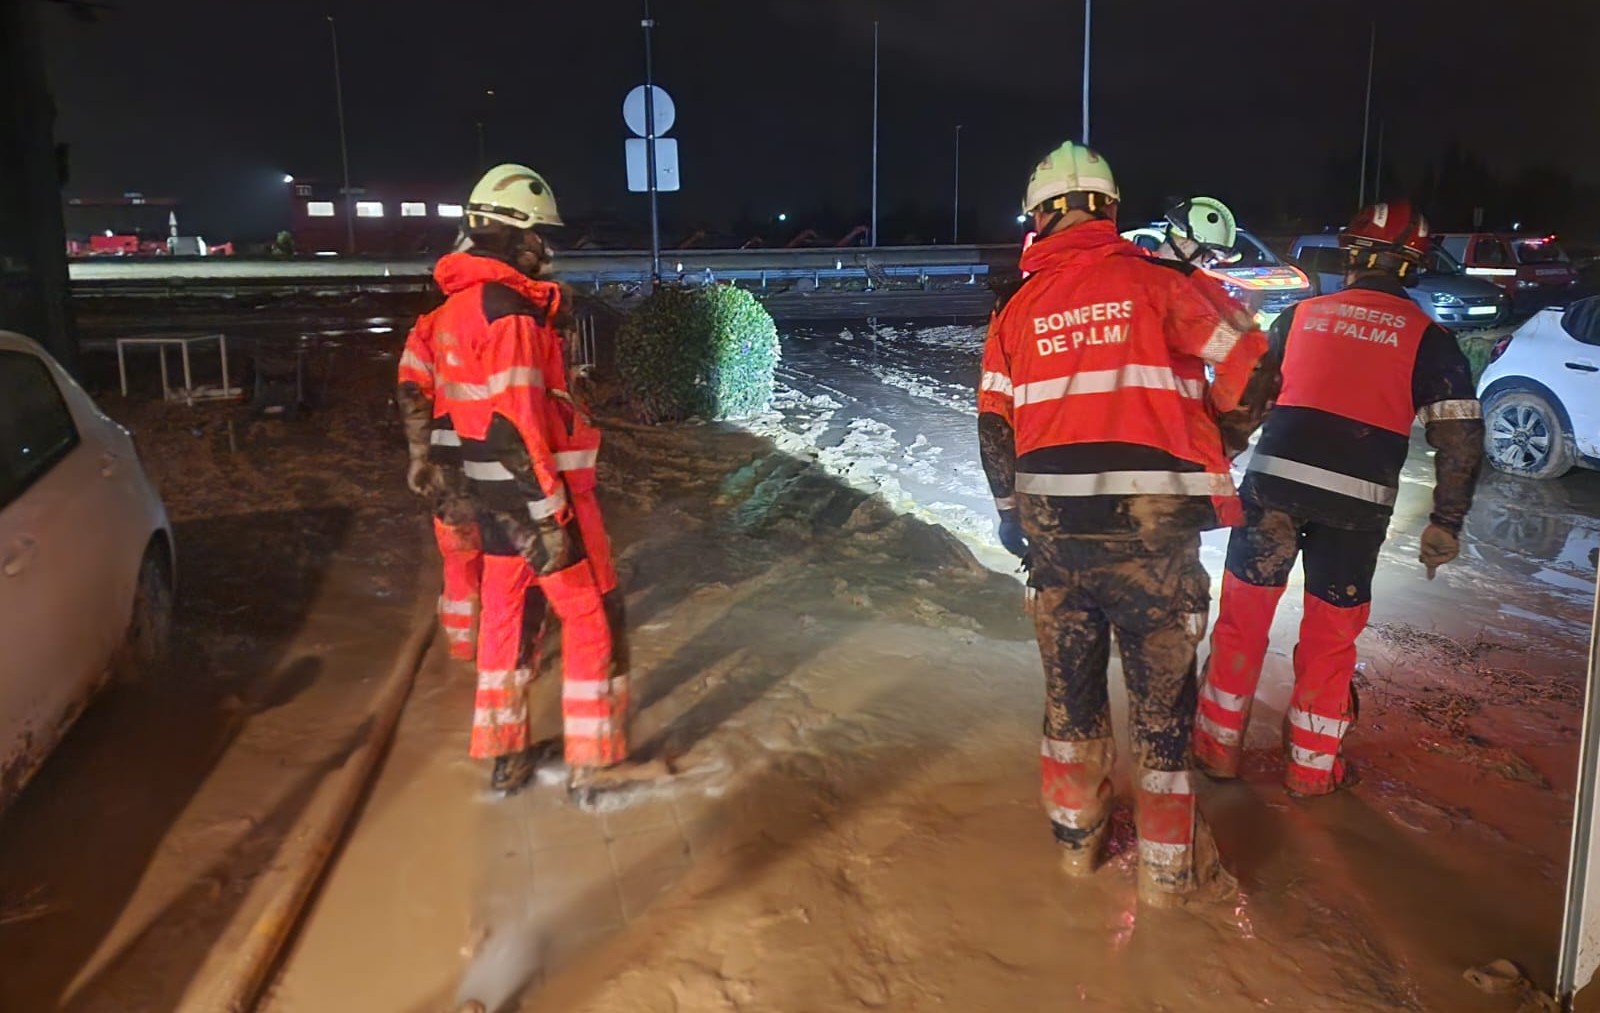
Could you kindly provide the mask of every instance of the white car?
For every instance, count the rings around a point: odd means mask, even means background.
[[[0,810],[12,800],[111,673],[136,674],[161,663],[169,640],[176,572],[173,541],[165,507],[142,469],[131,434],[103,413],[75,381],[36,342],[0,330]]]
[[[1545,479],[1560,477],[1576,466],[1600,469],[1600,295],[1575,302],[1568,308],[1547,308],[1533,315],[1514,334],[1498,342],[1478,386],[1486,423],[1486,456],[1495,469],[1528,478]]]

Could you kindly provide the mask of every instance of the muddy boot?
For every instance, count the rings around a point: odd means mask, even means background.
[[[581,804],[590,804],[601,795],[623,792],[657,783],[672,776],[674,772],[666,760],[660,758],[642,762],[629,760],[603,767],[589,766],[573,768],[569,778],[569,796]]]
[[[1234,903],[1238,896],[1238,880],[1221,865],[1220,856],[1209,828],[1202,819],[1198,818],[1191,858],[1192,866],[1177,884],[1164,870],[1151,867],[1141,859],[1138,878],[1138,899],[1141,904],[1156,908],[1169,909],[1189,906],[1222,905]],[[1185,881],[1188,888],[1173,889]]]
[[[1074,878],[1085,878],[1093,875],[1101,866],[1107,827],[1104,823],[1101,828],[1076,845],[1069,845],[1060,841],[1060,866],[1063,872]]]
[[[1326,796],[1355,787],[1362,781],[1355,764],[1351,761],[1341,758],[1336,761],[1333,780],[1326,790],[1312,792],[1285,785],[1285,792],[1289,797],[1297,799],[1306,799]]]
[[[490,781],[491,790],[507,796],[514,795],[528,784],[535,770],[535,758],[531,750],[524,750],[514,753],[500,756],[495,758]]]

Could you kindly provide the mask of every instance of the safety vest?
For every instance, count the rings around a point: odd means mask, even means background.
[[[1354,287],[1297,304],[1285,339],[1281,391],[1247,467],[1246,493],[1260,492],[1263,502],[1314,519],[1378,527],[1392,512],[1417,410],[1413,385],[1419,350],[1433,321],[1410,298],[1368,288]]]
[[[1266,342],[1241,311],[1233,314],[1180,268],[1150,258],[1118,236],[1110,222],[1081,225],[1038,242],[1026,251],[1021,267],[1035,273],[1006,304],[991,325],[979,393],[980,411],[1002,414],[1015,433],[1017,493],[1070,498],[1154,496],[1190,497],[1210,505],[1205,526],[1237,524],[1243,519],[1213,408],[1232,409]],[[1207,384],[1206,364],[1216,367],[1216,390]],[[1222,389],[1231,403],[1215,404]]]

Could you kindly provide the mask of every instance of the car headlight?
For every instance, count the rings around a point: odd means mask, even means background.
[[[1539,281],[1527,279],[1519,279],[1516,283],[1517,289],[1532,289],[1540,287]]]
[[[1433,292],[1430,297],[1432,302],[1435,307],[1460,307],[1464,305],[1463,301],[1459,297],[1447,292]]]

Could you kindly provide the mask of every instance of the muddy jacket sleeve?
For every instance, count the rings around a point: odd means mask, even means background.
[[[400,411],[411,458],[423,458],[428,454],[435,387],[433,339],[435,313],[420,316],[408,335],[399,363],[396,401]]]
[[[1215,279],[1198,272],[1174,271],[1165,285],[1165,322],[1169,345],[1175,352],[1201,359],[1213,367],[1215,376],[1210,388],[1211,405],[1217,413],[1231,412],[1238,407],[1245,387],[1266,349],[1266,339],[1247,310],[1232,299]]]
[[[1267,349],[1254,368],[1239,400],[1239,406],[1232,411],[1217,413],[1216,420],[1230,458],[1235,457],[1247,448],[1250,437],[1261,425],[1280,392],[1282,384],[1282,363],[1286,336],[1293,320],[1293,306],[1275,320],[1267,335]]]
[[[494,454],[528,496],[533,520],[564,524],[570,516],[564,485],[557,469],[550,429],[554,415],[546,395],[545,373],[551,362],[559,362],[559,349],[553,355],[551,345],[557,341],[554,331],[524,312],[502,316],[490,323],[484,350],[488,391],[493,417],[487,439]],[[563,381],[559,375],[553,378],[558,385]]]
[[[1001,339],[1003,315],[998,311],[992,316],[985,345],[978,395],[978,432],[981,459],[997,509],[1003,511],[1015,509],[1015,478],[1016,460],[1013,407],[1013,387],[1008,356]]]
[[[1458,534],[1471,505],[1483,460],[1484,426],[1469,363],[1452,333],[1440,325],[1429,326],[1419,346],[1413,377],[1413,395],[1419,419],[1425,427],[1427,440],[1435,450],[1435,484],[1431,522]]]

